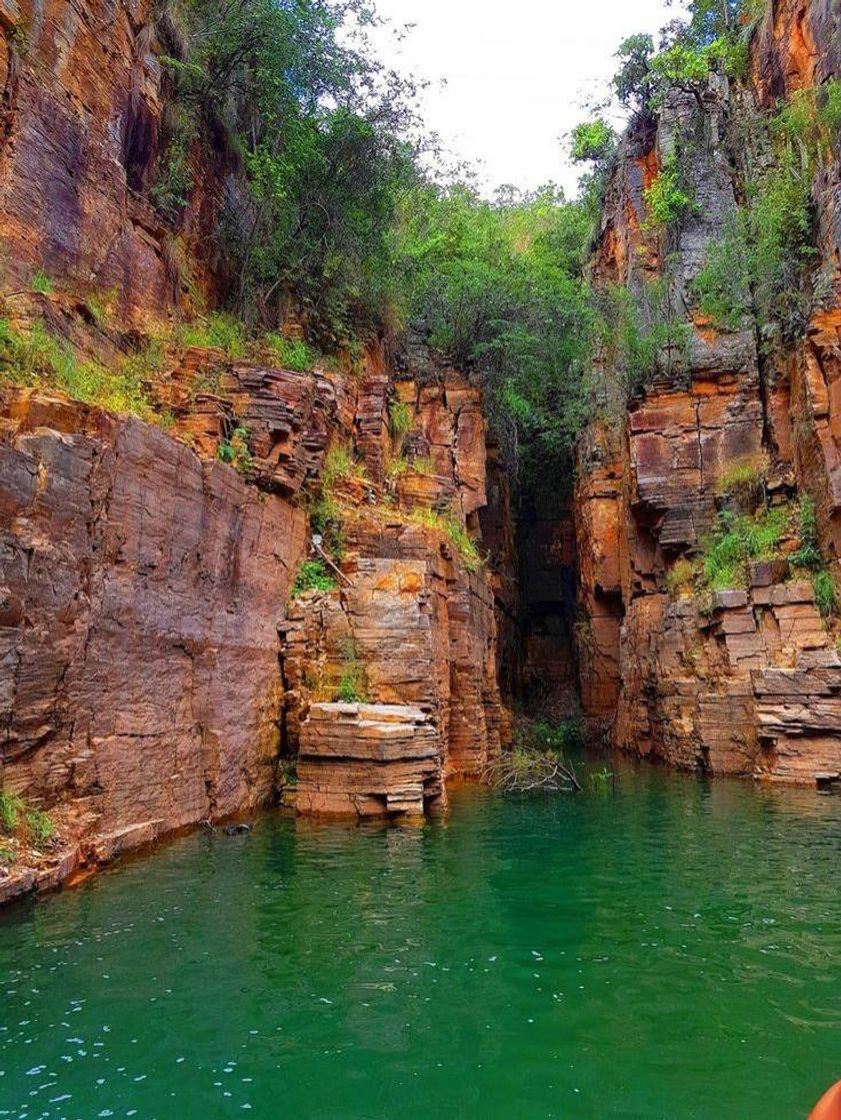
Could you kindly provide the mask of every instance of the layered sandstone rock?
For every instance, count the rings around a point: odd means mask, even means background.
[[[442,776],[439,735],[431,716],[420,709],[406,705],[327,703],[313,703],[301,728],[297,770],[296,808],[299,812],[341,815],[376,816],[421,816],[432,808],[444,806],[445,790]]]
[[[295,802],[299,810],[335,812],[340,807],[360,814],[415,811],[401,808],[408,764],[417,766],[412,747],[378,763],[378,785],[372,785],[371,767],[363,767],[366,797],[358,785],[359,764],[368,756],[342,752],[322,766],[312,748],[328,734],[331,720],[345,721],[341,695],[404,713],[410,725],[423,716],[424,770],[422,805],[440,799],[442,781],[457,775],[476,776],[500,747],[502,711],[497,677],[494,604],[485,576],[466,571],[438,532],[398,522],[356,528],[347,546],[357,554],[342,565],[347,583],[327,594],[312,592],[291,603],[283,627],[282,667],[286,689],[285,723],[287,751],[298,758],[299,793]],[[343,765],[355,799],[342,801],[339,789]]]
[[[229,467],[199,460],[191,450],[150,425],[44,395],[8,391],[3,394],[0,481],[2,549],[2,784],[38,805],[71,809],[66,821],[96,854],[109,855],[182,826],[252,808],[271,797],[277,757],[280,687],[276,628],[305,540],[305,515],[273,494],[262,498]]]
[[[713,83],[699,106],[690,95],[673,94],[652,126],[625,139],[610,187],[593,269],[596,286],[624,285],[644,309],[652,276],[667,276],[669,309],[688,333],[680,349],[662,348],[651,384],[625,402],[616,394],[621,375],[606,352],[599,367],[605,421],[592,427],[581,442],[575,504],[583,618],[576,630],[583,706],[587,712],[610,722],[619,747],[690,769],[814,783],[816,774],[841,771],[841,743],[835,710],[841,668],[833,639],[816,608],[810,582],[792,578],[786,565],[753,565],[748,589],[717,593],[711,604],[668,587],[676,563],[696,557],[725,497],[721,484],[731,466],[773,459],[774,501],[785,501],[794,486],[816,498],[828,556],[838,556],[839,405],[838,314],[831,305],[818,312],[801,342],[768,358],[758,353],[755,324],[747,319],[733,331],[716,330],[697,312],[692,287],[710,244],[721,237],[735,210],[734,178],[726,144],[727,87]],[[835,20],[821,0],[774,5],[776,14],[753,41],[761,66],[760,96],[787,93],[833,71],[836,45],[822,45]],[[643,191],[652,171],[673,151],[677,136],[693,141],[684,165],[697,206],[668,235],[645,229]],[[837,270],[837,192],[831,168],[815,186],[821,214],[821,247],[827,274]]]
[[[172,276],[163,251],[164,229],[147,196],[157,157],[162,75],[150,4],[145,1],[113,8],[101,3],[74,7],[56,0],[43,4],[5,0],[0,7],[0,80],[3,86],[3,122],[0,131],[0,236],[5,250],[4,270],[10,283],[28,281],[37,269],[44,269],[55,279],[102,290],[118,288],[127,312],[155,311],[172,297]]]

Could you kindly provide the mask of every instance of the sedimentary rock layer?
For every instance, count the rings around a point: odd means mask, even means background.
[[[0,531],[2,535],[2,782],[35,803],[64,809],[75,831],[89,838],[142,827],[156,834],[265,803],[272,792],[278,745],[279,682],[277,625],[305,540],[305,515],[275,495],[261,496],[229,467],[199,460],[194,453],[153,426],[49,397],[9,392],[3,395],[0,452]]]

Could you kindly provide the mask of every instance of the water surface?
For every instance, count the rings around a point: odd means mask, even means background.
[[[137,1117],[141,1120],[204,1120],[240,1116],[327,1120],[561,1118],[801,1118],[828,1083],[841,1075],[841,932],[838,873],[841,850],[841,799],[723,782],[709,785],[644,768],[624,772],[614,796],[515,801],[468,789],[456,795],[446,820],[405,828],[318,825],[266,814],[248,837],[193,835],[63,894],[0,914],[0,1117]]]

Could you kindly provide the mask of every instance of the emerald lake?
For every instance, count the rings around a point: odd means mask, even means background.
[[[802,1116],[841,1071],[840,893],[841,798],[723,781],[710,784],[623,762],[615,793],[511,800],[473,788],[454,792],[447,817],[414,827],[326,825],[266,812],[247,836],[196,833],[89,880],[78,888],[0,913],[0,1117],[137,1117],[141,1120],[243,1116],[335,1120],[624,1117],[788,1120]]]

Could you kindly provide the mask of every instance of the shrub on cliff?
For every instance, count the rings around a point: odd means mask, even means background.
[[[198,145],[226,153],[226,163],[244,172],[246,190],[229,177],[222,192],[217,236],[222,287],[232,305],[251,319],[273,318],[282,300],[291,296],[304,315],[311,334],[332,347],[382,323],[394,302],[392,229],[399,194],[413,177],[416,122],[412,108],[413,86],[381,66],[365,35],[374,17],[360,0],[171,0],[159,15],[159,32],[172,53],[164,56],[173,98],[164,127],[164,145],[152,198],[164,214],[176,224],[193,188],[191,151]]]
[[[417,187],[405,200],[399,232],[408,314],[425,326],[432,344],[457,366],[483,376],[488,411],[495,436],[506,451],[513,473],[521,478],[562,472],[582,423],[586,402],[584,387],[594,316],[583,267],[591,231],[591,217],[585,201],[569,202],[551,185],[529,195],[503,190],[490,202],[463,183],[443,190],[430,185]]]

